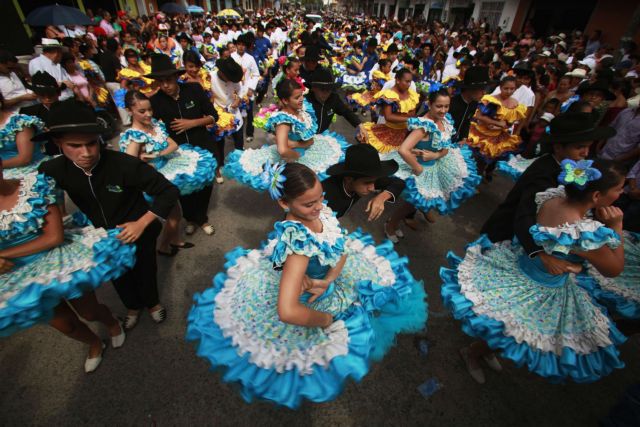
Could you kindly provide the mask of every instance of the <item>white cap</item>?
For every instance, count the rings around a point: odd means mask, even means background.
[[[458,34],[457,32],[452,32],[450,35],[450,36],[455,38],[456,36],[457,38]]]
[[[54,47],[62,47],[62,45],[58,40],[54,39],[46,38],[42,38],[41,41],[41,45],[43,48]]]
[[[561,33],[557,36],[564,40],[565,38],[566,40],[566,35],[565,33]]]
[[[565,50],[567,49],[567,45],[566,42],[562,41],[561,41],[556,44],[560,46]]]
[[[586,70],[579,68],[572,70],[571,72],[565,73],[565,76],[573,77],[578,78],[586,78],[587,75]]]
[[[550,55],[551,57],[551,52],[547,50],[544,51],[540,54],[543,56],[549,57]]]
[[[591,70],[595,69],[596,63],[595,59],[591,58],[586,58],[578,62],[581,66],[582,65],[589,67],[590,71]]]
[[[552,113],[546,112],[540,116],[540,120],[543,120],[548,122],[552,121],[555,117]]]

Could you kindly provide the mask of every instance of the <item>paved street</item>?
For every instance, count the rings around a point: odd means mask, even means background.
[[[87,348],[45,325],[32,328],[0,341],[0,425],[159,425],[259,425],[368,426],[391,425],[453,426],[594,426],[629,386],[640,378],[639,339],[632,338],[621,348],[627,367],[594,384],[553,385],[521,368],[504,361],[505,371],[499,374],[487,370],[487,384],[478,386],[466,373],[457,351],[470,341],[441,303],[438,271],[449,248],[461,253],[466,243],[475,238],[483,222],[512,185],[500,176],[490,186],[483,184],[478,195],[463,205],[453,216],[440,218],[434,225],[423,224],[420,232],[410,232],[397,246],[398,252],[409,257],[412,274],[424,281],[429,297],[428,341],[429,351],[426,357],[417,353],[413,336],[404,336],[382,362],[375,365],[361,383],[349,383],[339,399],[325,404],[305,404],[296,412],[266,403],[245,404],[233,386],[221,382],[219,374],[210,372],[208,363],[197,357],[192,344],[184,341],[186,317],[194,294],[210,286],[212,276],[223,268],[225,252],[239,245],[250,248],[256,247],[282,213],[266,194],[258,194],[231,181],[215,187],[209,216],[217,229],[215,236],[209,238],[200,231],[191,239],[197,246],[169,260],[161,259],[159,273],[162,303],[168,308],[168,321],[156,326],[147,314],[129,335],[123,349],[108,349],[101,366],[94,374],[86,375],[82,368]],[[350,230],[361,227],[378,241],[382,239],[382,220],[369,225],[362,211],[366,203],[361,202],[342,222]],[[106,283],[98,292],[99,298],[119,314],[126,313],[111,285]],[[434,376],[444,387],[426,400],[415,388]],[[340,119],[332,129],[351,137],[354,131]],[[264,133],[257,132],[253,147],[264,142]]]

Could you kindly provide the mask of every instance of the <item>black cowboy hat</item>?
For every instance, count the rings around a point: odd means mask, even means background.
[[[168,55],[160,54],[155,54],[151,56],[151,66],[152,72],[144,76],[144,77],[152,79],[160,79],[175,75],[184,73],[186,71],[182,68],[176,68],[175,64],[171,60]]]
[[[227,58],[221,58],[216,61],[216,66],[220,72],[222,72],[227,79],[233,83],[237,83],[241,81],[244,75],[242,68],[233,58],[229,57]]]
[[[612,100],[616,99],[615,94],[609,90],[609,85],[605,79],[599,79],[592,83],[586,82],[580,85],[575,93],[581,96],[585,93],[591,91],[599,91],[603,93],[606,100]]]
[[[44,71],[38,71],[32,76],[31,83],[27,87],[37,94],[40,95],[46,95],[51,94],[60,93],[61,89],[54,77],[53,77],[48,73]]]
[[[333,90],[339,87],[341,84],[336,83],[335,79],[331,71],[325,67],[317,67],[312,73],[308,82],[305,82],[307,87],[316,87],[322,89]]]
[[[300,58],[303,61],[319,61],[321,58],[321,51],[320,47],[314,44],[310,44],[312,45],[305,45],[305,53],[304,57]]]
[[[182,32],[177,35],[176,39],[178,42],[183,39],[188,41],[189,43],[193,43],[193,41],[190,36],[187,33],[183,32]]]
[[[575,112],[567,112],[558,116],[550,122],[550,132],[543,135],[540,142],[558,143],[565,144],[598,140],[607,139],[615,135],[617,131],[611,127],[596,127],[594,122],[593,117],[590,113]]]
[[[32,138],[33,141],[41,141],[50,139],[51,137],[67,133],[94,134],[101,134],[105,132],[105,128],[99,125],[97,121],[97,117],[94,111],[88,104],[72,99],[57,102],[52,105],[49,111],[46,123],[47,131],[39,134]]]
[[[397,53],[400,51],[395,43],[392,43],[386,48],[385,53],[389,54],[393,53]]]
[[[255,41],[255,37],[254,37],[252,32],[248,32],[243,34],[242,34],[236,39],[236,43],[241,43],[248,47],[252,46]]]
[[[533,69],[531,67],[530,63],[526,61],[519,61],[516,65],[512,67],[512,69],[516,75],[521,74],[526,74],[530,76],[532,78],[534,78],[535,74]]]
[[[458,84],[458,88],[463,89],[484,89],[489,83],[489,75],[488,68],[483,66],[473,66],[468,68],[465,74],[463,81]]]
[[[371,177],[376,178],[389,176],[395,173],[399,167],[398,163],[394,160],[381,161],[378,152],[373,146],[366,144],[358,144],[349,146],[346,151],[344,162],[333,165],[327,169],[327,174],[331,176],[338,176],[336,175],[359,177]]]

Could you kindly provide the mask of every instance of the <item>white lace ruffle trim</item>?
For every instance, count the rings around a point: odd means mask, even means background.
[[[570,334],[546,335],[533,330],[518,322],[517,318],[510,311],[497,312],[489,305],[485,301],[482,291],[478,291],[475,286],[474,275],[476,265],[483,256],[480,246],[471,246],[467,251],[464,259],[458,267],[458,280],[462,294],[473,303],[472,309],[475,314],[486,316],[504,323],[504,334],[512,337],[519,343],[525,343],[531,347],[546,352],[552,352],[560,357],[563,347],[567,347],[579,354],[590,354],[601,348],[612,345],[609,335],[609,319],[596,307],[592,312],[593,317],[589,320],[596,324],[595,328],[582,334]],[[494,246],[504,245],[511,251],[511,243],[506,241],[494,244]],[[567,286],[575,286],[578,292],[587,292],[571,283]]]
[[[12,229],[16,223],[19,223],[27,221],[26,215],[31,212],[32,212],[33,208],[27,201],[31,198],[42,197],[39,193],[32,190],[37,180],[37,174],[30,174],[25,176],[24,176],[19,185],[19,191],[17,203],[10,211],[0,211],[0,230],[5,231]],[[38,224],[40,225],[44,222],[44,218],[38,218]]]
[[[280,373],[296,369],[302,375],[309,375],[313,373],[313,366],[327,367],[335,357],[347,355],[349,340],[348,331],[343,321],[334,322],[330,327],[323,330],[327,339],[323,344],[307,348],[290,350],[286,348],[278,348],[271,342],[265,340],[241,322],[235,319],[233,313],[235,309],[234,296],[237,292],[242,292],[242,273],[247,270],[256,270],[260,268],[260,260],[263,256],[259,250],[253,250],[238,259],[236,264],[227,270],[227,278],[222,289],[215,298],[215,307],[214,311],[215,321],[226,338],[230,338],[240,357],[249,352],[249,360],[254,364],[263,369],[273,369]]]

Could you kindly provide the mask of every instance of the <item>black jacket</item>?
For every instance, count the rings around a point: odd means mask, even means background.
[[[334,114],[342,115],[353,127],[360,125],[361,121],[359,117],[342,101],[337,93],[333,92],[324,104],[319,102],[316,98],[313,92],[310,90],[306,97],[313,107],[316,117],[318,125],[318,129],[317,133],[319,134],[327,130],[332,122]]]
[[[64,155],[40,164],[38,171],[54,179],[59,187],[66,191],[72,201],[91,221],[95,226],[110,229],[124,223],[137,220],[149,210],[160,218],[166,218],[179,198],[179,190],[151,166],[128,154],[105,149],[101,151],[101,157],[89,176]],[[144,198],[143,192],[153,197],[151,208]]]
[[[175,119],[185,118],[186,119],[198,119],[208,116],[212,116],[217,123],[218,115],[214,107],[206,93],[198,83],[184,83],[179,85],[180,89],[177,101],[160,90],[150,98],[155,118],[162,120],[165,124],[170,137],[175,140],[178,145],[191,144],[211,151],[213,142],[212,137],[205,126],[201,126],[190,129],[185,132],[178,134],[171,129],[171,122]]]
[[[535,199],[536,193],[544,191],[549,188],[558,186],[557,178],[561,171],[560,166],[552,155],[546,154],[530,165],[516,183],[505,199],[492,214],[482,228],[481,232],[486,233],[492,242],[511,240],[515,235],[523,246],[527,254],[531,255],[542,250],[540,246],[536,245],[529,231],[530,227],[536,224],[537,210]]]
[[[454,127],[455,131],[454,140],[457,141],[467,138],[470,127],[470,121],[473,116],[474,115],[478,105],[478,101],[471,101],[467,104],[461,94],[458,94],[451,99],[449,112],[454,120]]]
[[[329,207],[335,212],[337,217],[345,215],[350,209],[360,198],[356,193],[350,196],[345,192],[343,185],[343,176],[331,176],[322,182],[323,189],[325,193],[325,199]],[[400,196],[405,186],[405,182],[398,178],[392,176],[380,178],[375,181],[375,188],[379,191],[387,191],[393,195],[393,200],[389,203],[394,203]]]

